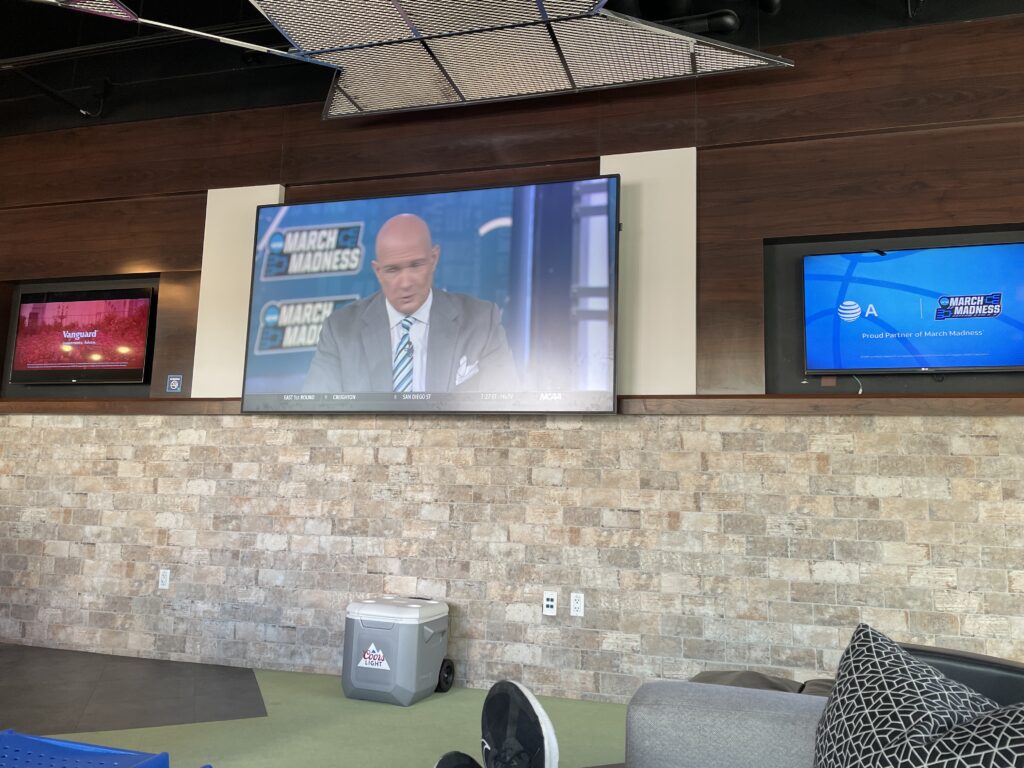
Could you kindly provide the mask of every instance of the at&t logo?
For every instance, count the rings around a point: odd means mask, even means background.
[[[862,315],[866,317],[878,317],[878,312],[873,304],[868,304],[865,310],[856,302],[851,300],[846,300],[841,303],[837,310],[837,314],[843,322],[851,323],[859,319]]]

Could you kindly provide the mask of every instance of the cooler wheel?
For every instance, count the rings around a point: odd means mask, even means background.
[[[452,660],[448,658],[444,658],[440,667],[437,685],[435,691],[443,693],[450,690],[454,681],[454,664]]]

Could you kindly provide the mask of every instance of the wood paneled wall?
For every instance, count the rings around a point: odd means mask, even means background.
[[[469,171],[436,172],[428,174],[293,186],[286,189],[286,203],[312,202],[336,199],[412,194],[464,189],[493,185],[509,185],[537,183],[570,179],[598,175],[600,171],[598,159],[592,159],[537,165]]]
[[[200,268],[205,192],[208,188],[284,183],[291,201],[556,178],[595,168],[599,155],[695,145],[699,147],[698,388],[701,393],[763,393],[761,252],[764,238],[963,225],[1014,224],[1024,217],[1024,15],[943,26],[928,26],[797,44],[774,51],[797,62],[792,70],[720,76],[712,79],[384,117],[321,121],[319,104],[103,126],[0,139],[0,280],[148,271],[187,272]],[[188,339],[188,329],[172,326],[190,313],[180,305],[161,319],[163,338]],[[175,357],[161,363],[190,374],[191,359],[180,342]]]
[[[781,52],[797,64],[781,77],[726,76],[701,83],[698,99],[699,118],[698,147],[800,140],[817,137],[896,131],[931,126],[1016,119],[1024,117],[1024,15],[945,25],[929,25],[841,38],[831,38],[788,46]]]
[[[187,397],[193,365],[206,192],[0,209],[0,324],[6,329],[11,309],[11,288],[18,281],[149,274],[160,273],[150,397],[166,397],[166,373],[183,373],[186,389],[174,397]],[[6,331],[0,337],[0,358],[7,339]],[[123,389],[123,396],[136,398],[135,390]],[[86,397],[86,390],[79,390],[72,397]]]
[[[1006,123],[969,125],[707,151],[699,154],[698,176],[702,181],[699,208],[701,254],[698,269],[702,354],[698,374],[701,393],[739,394],[764,391],[762,263],[763,239],[1009,224],[1024,221],[1024,121]]]
[[[150,396],[154,398],[171,396],[166,390],[168,374],[183,374],[183,387],[174,397],[188,397],[191,393],[193,363],[195,350],[200,282],[200,270],[177,272],[165,272],[161,274],[157,307],[158,313],[154,337],[154,352],[152,366]]]
[[[799,63],[792,83],[726,84],[702,92],[701,109],[708,119],[701,135],[706,148],[698,154],[699,212],[698,301],[698,391],[702,394],[759,394],[764,392],[763,240],[938,228],[1010,225],[1024,222],[1024,28],[1024,16],[990,21],[928,28],[916,32],[888,32],[797,46],[786,52]]]
[[[206,194],[200,193],[151,197],[128,197],[111,200],[46,205],[0,210],[0,281],[149,273],[200,269],[201,263]]]
[[[202,193],[211,188],[269,183],[280,173],[282,126],[289,111],[279,109],[187,117],[91,127],[0,139],[0,209],[73,202],[135,198],[186,193]]]

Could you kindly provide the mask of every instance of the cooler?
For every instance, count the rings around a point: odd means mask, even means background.
[[[435,690],[446,691],[451,687],[453,668],[449,659],[445,659],[448,635],[448,606],[444,601],[386,596],[349,603],[346,613],[342,686],[346,697],[396,704],[407,706],[427,696]]]

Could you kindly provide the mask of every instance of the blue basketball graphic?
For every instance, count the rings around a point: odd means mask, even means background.
[[[1024,320],[1020,308],[1024,303],[1024,243],[925,248],[828,254],[804,255],[805,362],[807,371],[832,372],[908,371],[1024,367]],[[999,300],[999,311],[980,310]],[[973,311],[958,313],[961,306]]]

